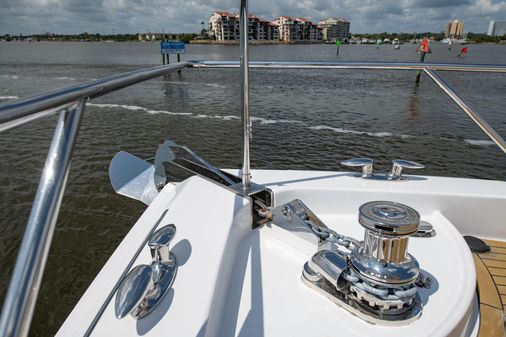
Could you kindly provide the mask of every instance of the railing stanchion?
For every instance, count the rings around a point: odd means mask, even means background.
[[[242,181],[244,193],[247,194],[249,190],[251,178],[250,167],[250,158],[249,145],[251,137],[251,123],[249,109],[249,71],[248,48],[248,29],[249,31],[248,19],[247,0],[241,0],[240,17],[240,41],[241,57],[240,61],[241,79],[241,100],[242,116],[241,120],[242,126],[243,163],[242,172]]]
[[[69,109],[63,109],[60,113],[54,135],[50,147],[21,245],[4,303],[0,320],[0,337],[27,336],[32,318],[35,305],[57,218],[68,175],[72,153],[85,105],[83,100]]]

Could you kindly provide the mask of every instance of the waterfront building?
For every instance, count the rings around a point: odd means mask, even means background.
[[[209,34],[210,38],[219,41],[239,40],[240,35],[239,32],[239,26],[240,18],[238,14],[221,11],[215,11],[211,16],[209,20]],[[278,29],[276,25],[267,20],[258,17],[254,15],[248,15],[248,38],[251,40],[278,40],[279,38]]]
[[[262,40],[268,40],[275,41],[279,40],[279,28],[277,24],[267,20],[261,19],[259,21],[259,39]]]
[[[209,32],[210,38],[220,41],[235,40],[239,38],[239,16],[235,14],[227,12],[219,11],[215,11],[211,16],[209,20]]]
[[[150,41],[161,40],[163,36],[163,34],[161,33],[153,33],[149,32],[147,33],[142,33],[138,34],[138,40],[141,41]]]
[[[279,40],[286,42],[303,41],[322,41],[322,30],[315,24],[308,20],[304,18],[284,16],[281,16],[272,23],[278,24],[279,30]]]
[[[450,38],[455,38],[459,39],[464,37],[464,21],[455,20],[448,23],[445,30],[445,37]]]
[[[153,33],[150,32],[146,33],[142,33],[138,34],[138,40],[141,41],[147,41],[166,40],[178,40],[181,38],[181,34],[161,33]]]
[[[344,40],[349,38],[350,22],[344,19],[340,18],[328,18],[319,22],[319,26],[322,31],[322,39],[325,41],[329,41],[334,42],[339,39],[340,40]]]
[[[488,30],[487,35],[492,36],[501,36],[506,35],[506,20],[491,20],[489,25],[489,29]]]

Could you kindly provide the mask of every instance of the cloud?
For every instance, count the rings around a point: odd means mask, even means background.
[[[467,5],[471,2],[468,0],[411,0],[411,7],[420,8],[439,8],[456,7],[460,6]]]
[[[86,31],[92,33],[132,33],[148,31],[157,32],[161,31],[177,33],[182,32],[197,32],[201,29],[200,21],[207,22],[210,15],[214,10],[223,10],[238,12],[239,0],[64,0],[0,0],[0,34],[26,34],[47,32],[62,33],[80,33]],[[273,19],[281,15],[299,16],[308,18],[316,22],[327,17],[344,17],[351,21],[351,32],[401,32],[443,31],[448,20],[455,19],[464,20],[466,31],[485,32],[490,19],[506,19],[506,0],[311,0],[256,0],[249,2],[250,12],[267,19]]]
[[[494,3],[490,0],[477,0],[473,5],[469,7],[468,12],[471,15],[494,15],[498,13],[504,13],[506,10],[506,1],[501,1]]]

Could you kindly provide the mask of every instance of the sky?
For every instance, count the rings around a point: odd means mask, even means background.
[[[201,28],[201,21],[207,22],[214,9],[238,13],[239,0],[212,0],[202,1],[180,0],[0,0],[0,34],[38,34],[46,32],[69,34],[82,32],[108,34],[115,33],[160,32],[199,32]],[[455,19],[464,20],[466,32],[486,33],[490,19],[506,20],[506,0],[274,0],[251,0],[249,4],[249,12],[269,20],[282,15],[304,17],[315,22],[328,17],[342,17],[351,21],[351,33],[406,32],[438,32],[443,31],[448,21]]]

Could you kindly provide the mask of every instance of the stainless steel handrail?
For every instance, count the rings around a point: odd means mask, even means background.
[[[465,64],[433,63],[403,62],[363,62],[341,61],[338,62],[330,61],[249,61],[249,68],[264,68],[281,69],[285,68],[300,69],[373,69],[396,70],[423,70],[428,67],[435,70],[446,71],[473,72],[485,72],[506,73],[506,65]],[[240,63],[236,61],[191,61],[191,67],[200,68],[236,68],[240,66]]]
[[[188,61],[171,65],[138,70],[66,88],[0,105],[0,132],[50,114],[60,113],[55,131],[23,238],[0,317],[0,337],[28,336],[28,334],[43,273],[68,175],[71,158],[81,119],[85,108],[86,100],[189,66]]]
[[[220,61],[191,61],[137,70],[11,102],[0,104],[0,132],[50,114],[60,113],[56,129],[39,185],[11,281],[4,304],[0,321],[0,337],[23,336],[27,335],[55,224],[68,173],[72,151],[86,100],[187,67],[206,68],[236,68],[243,64],[242,79],[243,140],[244,152],[243,174],[247,174],[242,183],[246,188],[249,181],[249,141],[251,134],[251,123],[249,115],[247,40],[244,40],[242,62]],[[506,152],[505,142],[482,117],[460,98],[456,92],[437,74],[435,70],[506,73],[506,65],[462,65],[419,63],[342,62],[249,62],[250,66],[256,68],[330,69],[378,69],[401,70],[424,70],[427,74],[461,109],[465,111],[500,148]],[[247,17],[246,0],[240,12]]]
[[[506,73],[506,65],[485,65],[463,64],[428,63],[368,62],[301,62],[251,61],[249,67],[256,68],[262,68],[281,69],[285,68],[298,69],[371,69],[394,70],[422,70],[461,108],[504,153],[506,153],[506,142],[481,116],[464,101],[435,70],[449,71],[470,72],[483,72]],[[237,68],[240,63],[233,61],[193,61],[190,67],[205,68]]]
[[[187,67],[204,68],[235,68],[240,67],[240,62],[234,61],[189,61],[137,70],[105,78],[95,81],[87,82],[71,87],[56,90],[7,103],[0,104],[0,131],[5,130],[7,123],[29,115],[39,114],[40,118],[48,114],[42,114],[44,110],[57,108],[63,105],[73,103],[78,100],[98,97],[112,91]],[[485,72],[506,73],[506,65],[454,64],[437,63],[379,62],[306,62],[249,61],[249,67],[256,68],[269,68],[280,69],[284,68],[307,69],[373,69],[396,70],[423,70],[427,68],[435,70],[469,72]]]
[[[71,104],[79,100],[95,98],[116,90],[166,74],[189,66],[190,62],[182,62],[173,64],[136,70],[73,86],[48,92],[14,101],[0,104],[0,131],[29,122],[34,119],[34,114],[38,117],[42,117],[54,112],[44,110],[58,108],[66,104]]]
[[[101,79],[96,81],[86,82],[78,85],[52,91],[10,102],[0,104],[0,131],[25,123],[19,118],[38,114],[38,118],[49,114],[45,110],[58,108],[66,104],[71,104],[78,100],[98,97],[112,91],[187,67],[204,68],[235,68],[240,67],[240,62],[234,61],[188,61],[173,64],[137,70]],[[396,70],[423,70],[427,68],[435,70],[471,72],[487,72],[506,73],[506,65],[491,65],[469,64],[462,65],[439,63],[414,63],[364,62],[304,62],[250,61],[249,66],[253,68],[269,68],[280,69],[284,68],[307,69],[373,69]],[[34,120],[27,118],[26,122]]]
[[[506,143],[504,139],[482,118],[480,114],[470,107],[451,87],[437,72],[429,68],[425,68],[424,71],[456,104],[473,120],[502,151],[506,153]]]
[[[80,102],[71,108],[62,110],[59,116],[56,128],[43,171],[18,255],[13,274],[4,303],[0,320],[0,336],[27,336],[52,237],[68,174],[73,148],[84,109],[85,103]]]

